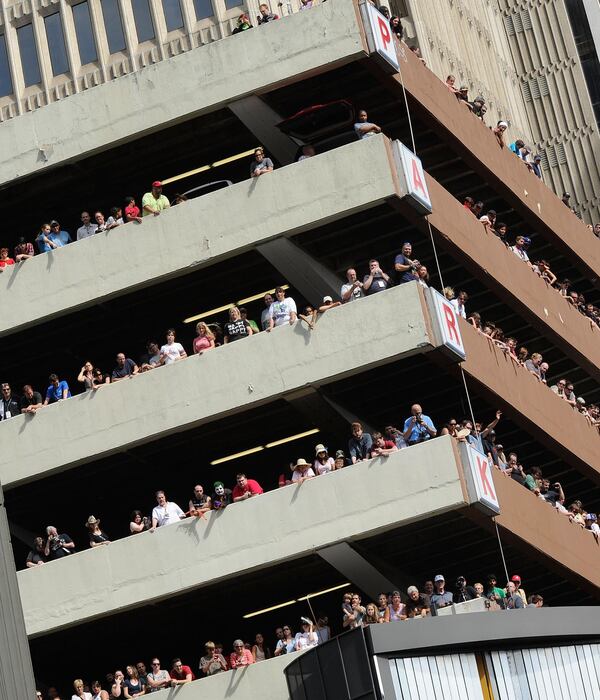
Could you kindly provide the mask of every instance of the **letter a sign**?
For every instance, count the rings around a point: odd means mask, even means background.
[[[426,215],[432,213],[432,205],[426,182],[425,173],[420,159],[408,148],[403,143],[398,140],[393,140],[392,147],[399,177],[403,183],[403,200],[407,202],[421,215]]]
[[[383,67],[391,73],[395,73],[399,71],[399,64],[396,50],[395,39],[390,28],[389,20],[373,6],[370,2],[366,1],[360,5],[367,42],[369,54],[375,57]]]
[[[500,514],[500,507],[493,479],[493,468],[487,457],[469,444],[461,444],[460,448],[470,500],[484,512],[491,515]]]

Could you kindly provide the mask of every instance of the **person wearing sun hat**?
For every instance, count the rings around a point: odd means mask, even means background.
[[[95,518],[92,514],[87,520],[85,526],[89,531],[90,547],[94,548],[95,547],[109,544],[110,540],[106,533],[100,529],[100,519]]]
[[[335,470],[335,460],[331,457],[328,454],[327,448],[322,444],[318,444],[315,448],[315,459],[313,465],[314,470],[317,475],[321,475],[329,472]]]
[[[292,482],[300,484],[309,479],[315,477],[315,473],[312,468],[308,462],[302,458],[299,458],[294,466],[292,464]]]
[[[144,194],[142,200],[142,216],[148,216],[150,215],[157,216],[164,210],[170,207],[170,203],[167,197],[162,194],[162,183],[157,180],[152,183],[152,190]]]

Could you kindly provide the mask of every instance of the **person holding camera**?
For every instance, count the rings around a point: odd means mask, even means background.
[[[467,582],[464,576],[459,576],[456,580],[456,590],[453,596],[453,603],[461,603],[478,598],[477,593],[473,587],[467,585]]]
[[[205,645],[205,656],[201,657],[199,666],[202,673],[206,676],[214,675],[228,670],[227,662],[224,656],[217,651],[215,643],[209,640]]]
[[[422,407],[418,404],[414,404],[411,408],[411,417],[407,418],[404,423],[403,433],[403,437],[409,446],[423,442],[437,435],[437,431],[430,417],[422,413]]]
[[[45,547],[45,556],[51,560],[53,560],[67,556],[73,553],[75,548],[75,545],[70,537],[66,534],[58,534],[56,527],[52,526],[48,526],[46,530],[48,538]]]

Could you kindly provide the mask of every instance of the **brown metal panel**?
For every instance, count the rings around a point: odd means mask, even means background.
[[[599,553],[599,546],[591,532],[584,530],[529,491],[494,468],[494,482],[501,506],[501,514],[496,518],[500,531],[502,542],[515,544],[521,549],[532,549],[532,558],[543,561],[548,567],[600,599],[600,569],[597,564]],[[482,515],[474,508],[468,508],[465,513],[468,517],[489,530],[495,531],[493,520]]]
[[[600,287],[600,246],[597,239],[548,187],[525,168],[507,147],[501,148],[490,128],[471,115],[447,89],[441,79],[425,66],[404,44],[400,64],[402,75],[387,75],[370,59],[365,61],[366,66],[402,102],[402,82],[407,93],[411,110],[459,154],[470,167],[490,184],[530,225],[577,265],[596,285]],[[511,141],[510,132],[506,136],[507,144]]]
[[[507,303],[595,379],[600,382],[600,330],[594,323],[587,319],[509,250],[496,236],[492,234],[441,185],[427,174],[427,183],[434,210],[428,218],[436,234],[436,239],[478,279]],[[391,203],[398,207],[402,214],[422,230],[428,233],[427,222],[423,217],[419,217],[410,206],[399,201]]]
[[[567,463],[573,466],[597,483],[600,482],[600,438],[597,430],[568,404],[553,393],[532,374],[518,364],[486,337],[476,331],[468,322],[460,318],[460,325],[466,352],[466,360],[462,363],[465,373],[477,382],[477,390],[502,409],[536,439],[556,453]]]

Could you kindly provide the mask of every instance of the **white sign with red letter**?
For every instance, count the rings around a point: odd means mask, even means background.
[[[396,49],[395,39],[390,27],[389,20],[374,6],[368,0],[360,5],[367,42],[369,54],[381,58],[380,62],[385,68],[394,73],[399,71],[399,64]]]
[[[421,214],[425,215],[432,213],[432,205],[426,182],[425,175],[421,160],[408,148],[399,140],[395,140],[392,145],[396,163],[403,176],[404,181],[405,193],[403,199],[407,201]]]
[[[500,513],[500,506],[493,479],[493,467],[486,455],[480,452],[468,443],[461,443],[460,448],[467,485],[467,489],[471,502],[479,506],[481,510],[491,515],[496,515]]]
[[[449,350],[463,360],[466,358],[465,350],[460,330],[458,316],[452,304],[441,294],[434,289],[428,288],[425,293],[429,303],[429,309],[434,323],[438,342]]]

